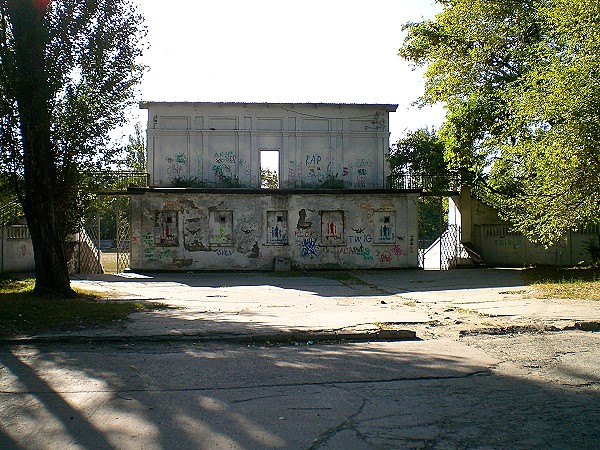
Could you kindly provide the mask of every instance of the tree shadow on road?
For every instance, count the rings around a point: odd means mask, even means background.
[[[286,290],[294,290],[313,294],[323,297],[338,297],[387,296],[391,294],[411,292],[421,292],[520,287],[526,286],[523,276],[523,271],[518,269],[472,269],[445,271],[406,270],[398,270],[356,271],[288,272],[281,274],[270,272],[207,272],[185,273],[181,272],[163,273],[129,273],[113,275],[78,275],[75,279],[90,283],[94,282],[124,292],[151,292],[154,287],[164,285],[174,289],[178,287],[216,289],[224,287],[254,287],[269,286]]]
[[[530,376],[516,369],[502,370],[493,359],[478,350],[450,342],[426,341],[422,342],[318,345],[302,342],[287,346],[231,345],[198,342],[42,344],[25,347],[1,347],[0,448],[64,448],[80,446],[88,448],[411,448],[442,446],[446,448],[484,447],[493,448],[593,448],[600,439],[600,392],[592,386],[568,387]]]

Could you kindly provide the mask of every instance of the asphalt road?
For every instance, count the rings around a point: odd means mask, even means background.
[[[265,449],[315,449],[466,448],[593,449],[600,444],[600,333],[577,331],[496,335],[468,335],[456,340],[440,337],[424,341],[322,344],[305,342],[282,346],[187,342],[139,343],[48,343],[0,347],[0,448],[53,449]]]

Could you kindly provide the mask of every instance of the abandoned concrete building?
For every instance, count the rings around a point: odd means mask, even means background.
[[[147,147],[148,173],[109,173],[119,179],[117,191],[99,193],[99,198],[114,198],[116,223],[115,250],[102,251],[99,214],[67,243],[72,273],[101,273],[105,271],[224,270],[363,269],[408,268],[447,269],[480,263],[490,266],[522,266],[532,264],[575,265],[588,260],[586,244],[600,239],[599,225],[568,231],[552,248],[533,244],[498,217],[497,212],[474,197],[466,187],[449,192],[448,226],[433,243],[420,242],[418,219],[419,198],[427,193],[422,182],[413,183],[391,178],[387,158],[389,143],[389,115],[397,105],[327,104],[197,103],[148,102],[141,105],[148,110]],[[0,205],[0,273],[34,270],[33,250],[29,233],[17,199]],[[265,189],[262,173],[266,168],[278,174]],[[112,257],[115,269],[104,267]]]
[[[148,110],[148,156],[149,188],[131,188],[131,269],[137,270],[251,270],[341,268],[418,268],[418,190],[386,189],[389,172],[386,156],[389,148],[389,113],[396,110],[397,105],[367,104],[172,103],[166,102],[147,102],[141,106]],[[278,186],[261,190],[261,171],[267,158],[271,158],[278,176]]]

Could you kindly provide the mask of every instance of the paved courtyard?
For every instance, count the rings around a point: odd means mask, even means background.
[[[416,448],[449,449],[477,448],[594,449],[600,440],[600,333],[576,328],[586,323],[593,329],[600,316],[597,302],[534,299],[519,270],[486,269],[442,272],[417,271],[361,272],[348,275],[297,276],[260,273],[205,273],[101,275],[76,279],[74,285],[108,292],[112,298],[162,302],[172,308],[133,315],[131,320],[108,329],[81,330],[0,343],[0,448],[47,449],[140,449],[363,449]],[[411,340],[385,339],[381,331],[405,330],[415,333]]]

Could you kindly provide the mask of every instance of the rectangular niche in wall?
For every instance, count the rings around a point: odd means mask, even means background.
[[[214,210],[209,213],[210,240],[209,240],[210,244],[225,245],[233,245],[233,212],[229,210],[214,211]]]
[[[179,246],[178,225],[178,211],[155,211],[154,238],[154,243],[158,245],[167,246]]]
[[[344,242],[344,212],[339,210],[334,211],[321,211],[321,243],[325,245],[342,245]]]
[[[375,211],[373,215],[374,223],[374,243],[379,244],[385,244],[394,243],[396,239],[396,229],[395,212],[385,211]]]
[[[267,211],[267,244],[274,245],[284,245],[288,243],[288,228],[287,211]]]

